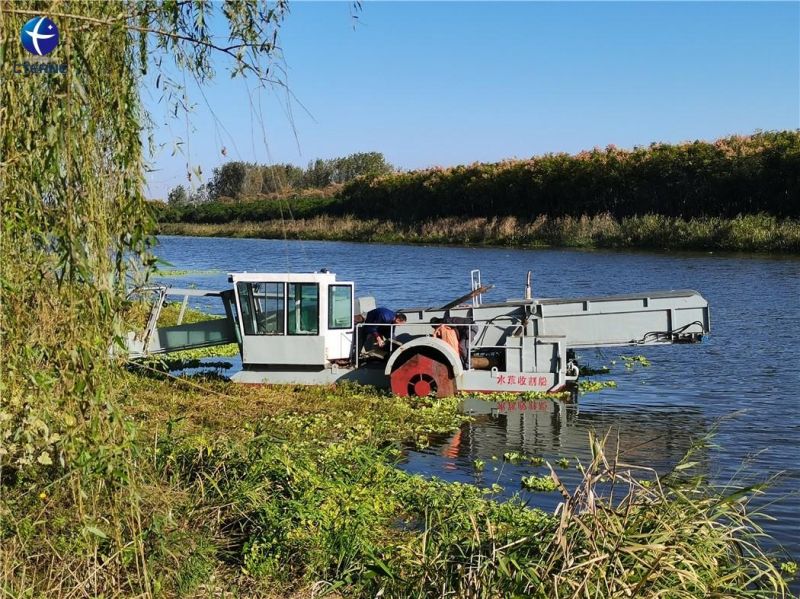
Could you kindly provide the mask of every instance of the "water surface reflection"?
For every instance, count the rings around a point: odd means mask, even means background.
[[[504,459],[504,455],[514,453],[529,457],[540,457],[551,463],[567,486],[571,488],[581,479],[576,463],[588,464],[591,460],[589,437],[590,430],[601,437],[607,436],[606,451],[609,456],[617,456],[620,462],[635,465],[646,465],[661,474],[668,472],[683,458],[692,446],[709,432],[710,423],[700,410],[659,406],[618,406],[610,410],[550,400],[527,400],[492,402],[476,399],[467,399],[463,407],[466,412],[474,415],[474,420],[464,424],[457,433],[424,450],[411,452],[403,466],[407,471],[428,474],[433,473],[446,480],[477,484],[488,487],[495,483],[503,487],[499,497],[509,497],[517,493],[532,504],[548,510],[553,510],[561,499],[559,493],[533,492],[521,489],[520,478],[533,474],[542,475],[548,472],[546,465],[535,465],[524,459],[514,462]],[[699,470],[708,473],[707,452],[701,452],[692,458],[700,461]],[[475,469],[476,460],[486,463],[482,472]],[[569,466],[556,466],[559,459],[569,459]]]

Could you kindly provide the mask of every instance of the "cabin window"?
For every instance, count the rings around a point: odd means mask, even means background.
[[[349,285],[329,285],[329,299],[328,303],[329,309],[329,329],[348,329],[352,328],[352,287]]]
[[[287,330],[290,335],[319,335],[319,285],[311,283],[288,283],[288,301]]]
[[[251,283],[239,282],[237,286],[244,330],[245,335],[284,335],[285,296],[284,283],[280,282],[274,283]]]

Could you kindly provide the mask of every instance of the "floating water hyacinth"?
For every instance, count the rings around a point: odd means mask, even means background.
[[[521,477],[521,483],[522,487],[528,490],[549,492],[557,489],[558,487],[556,482],[548,475],[539,476],[533,475],[528,476]]]
[[[503,456],[504,461],[514,464],[518,463],[524,460],[525,456],[515,451],[510,452],[506,452]]]
[[[583,380],[578,382],[578,388],[581,393],[587,393],[596,392],[606,388],[616,388],[618,384],[614,381],[599,381]]]
[[[223,272],[217,269],[201,270],[189,270],[174,269],[170,270],[156,271],[155,276],[160,278],[179,277],[193,275],[213,275]]]
[[[641,355],[637,355],[635,356],[620,356],[623,361],[624,361],[626,368],[630,369],[634,367],[637,363],[644,367],[648,367],[652,364],[645,356]]]

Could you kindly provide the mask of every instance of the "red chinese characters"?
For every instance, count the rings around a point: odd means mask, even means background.
[[[528,401],[518,400],[520,401],[502,401],[497,403],[497,409],[499,413],[509,413],[519,411],[547,411],[551,402],[546,400]]]
[[[548,377],[539,375],[524,375],[498,374],[496,378],[496,385],[513,386],[523,386],[545,388],[549,387]]]

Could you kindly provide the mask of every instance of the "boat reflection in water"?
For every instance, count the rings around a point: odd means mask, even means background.
[[[590,463],[589,432],[594,431],[599,437],[608,434],[606,450],[608,456],[618,455],[621,463],[652,468],[663,475],[680,462],[690,448],[710,430],[708,419],[698,410],[660,405],[577,405],[549,399],[494,401],[468,398],[461,409],[474,417],[452,436],[433,439],[431,446],[423,450],[409,452],[401,467],[407,471],[452,481],[474,484],[487,488],[496,483],[504,488],[495,495],[506,499],[518,493],[532,505],[551,511],[561,500],[560,493],[532,492],[521,489],[520,478],[532,474],[543,475],[549,472],[547,465],[537,465],[526,459],[508,460],[517,456],[540,457],[551,463],[561,479],[571,489],[582,479],[576,465]],[[692,457],[703,471],[708,471],[706,451],[702,451]],[[555,465],[560,458],[569,459],[569,464]],[[482,470],[475,466],[476,461],[484,462]]]

